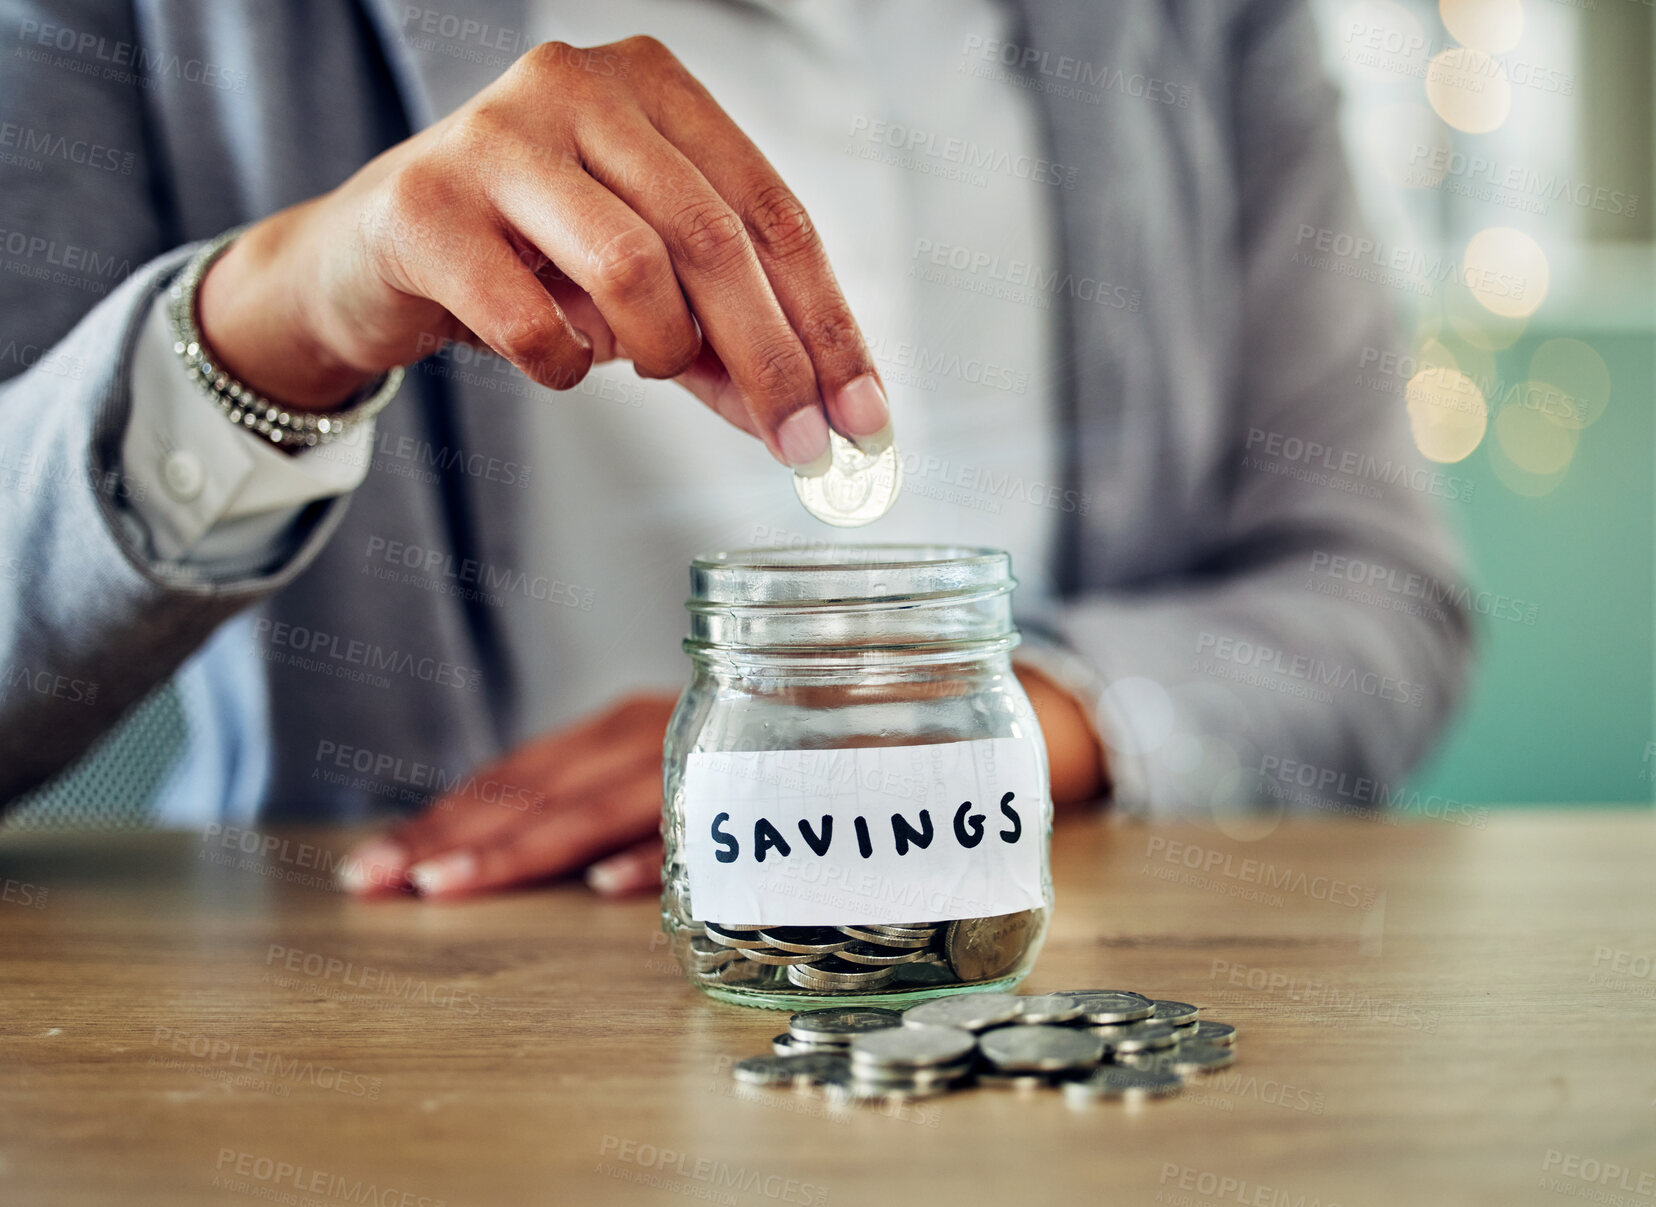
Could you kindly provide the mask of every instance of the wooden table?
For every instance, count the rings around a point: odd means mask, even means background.
[[[1292,823],[1239,835],[1082,822],[1060,828],[1054,861],[1060,902],[1053,933],[1027,990],[1123,986],[1196,1002],[1241,1028],[1240,1062],[1164,1102],[1071,1109],[1059,1094],[977,1090],[889,1110],[836,1110],[802,1091],[735,1092],[729,1062],[766,1051],[784,1016],[710,1003],[682,982],[660,943],[653,901],[602,905],[571,885],[448,905],[355,902],[326,887],[326,867],[345,835],[212,833],[100,837],[8,833],[0,841],[0,1202],[12,1207],[89,1203],[554,1204],[1131,1204],[1208,1205],[1656,1202],[1656,824],[1647,812],[1492,815],[1487,825]]]

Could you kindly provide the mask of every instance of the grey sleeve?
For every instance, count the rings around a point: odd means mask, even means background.
[[[1386,800],[1439,733],[1467,678],[1473,645],[1463,567],[1440,508],[1444,471],[1419,457],[1400,396],[1367,388],[1360,375],[1365,349],[1393,349],[1392,301],[1381,286],[1309,256],[1322,229],[1357,235],[1363,230],[1337,127],[1338,96],[1321,68],[1310,14],[1298,3],[1253,4],[1232,27],[1227,58],[1240,215],[1235,268],[1242,281],[1242,321],[1228,361],[1234,410],[1220,463],[1225,498],[1176,579],[1079,596],[1062,609],[1058,628],[1104,677],[1099,715],[1120,802],[1129,811],[1197,814],[1265,801],[1357,811]]]
[[[25,161],[0,163],[0,456],[0,804],[62,769],[116,721],[127,707],[164,679],[229,616],[293,578],[314,555],[339,518],[342,502],[318,504],[307,511],[278,564],[242,578],[211,581],[150,561],[129,526],[132,483],[120,472],[120,445],[130,407],[130,369],[136,335],[152,300],[191,250],[165,250],[162,185],[151,176],[140,89],[66,65],[67,53],[39,43],[44,27],[66,26],[113,43],[137,39],[125,4],[35,4],[0,0],[0,39],[18,51],[0,74],[0,108],[19,146],[34,148]]]

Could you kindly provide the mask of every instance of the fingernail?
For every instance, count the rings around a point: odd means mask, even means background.
[[[844,431],[865,454],[875,456],[892,444],[892,430],[888,403],[877,379],[871,374],[863,374],[840,389],[835,399],[836,416]]]
[[[468,849],[447,853],[414,865],[408,872],[409,878],[422,895],[437,895],[465,887],[473,880],[476,870],[476,859]]]
[[[349,893],[363,893],[371,889],[395,887],[399,883],[406,861],[406,855],[401,846],[389,839],[377,838],[360,845],[348,854],[344,863],[337,871],[337,882]]]
[[[831,466],[832,458],[829,448],[828,426],[821,407],[807,404],[786,418],[777,430],[776,440],[784,462],[806,477],[821,476]]]

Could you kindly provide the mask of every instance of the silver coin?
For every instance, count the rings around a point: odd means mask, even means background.
[[[869,1085],[884,1085],[898,1087],[927,1087],[940,1084],[955,1084],[964,1079],[972,1069],[972,1060],[964,1060],[945,1065],[934,1066],[898,1067],[856,1061],[854,1057],[850,1063],[851,1077],[856,1081]]]
[[[1101,1039],[1111,1053],[1129,1053],[1155,1049],[1171,1048],[1180,1042],[1173,1028],[1164,1023],[1152,1020],[1146,1020],[1129,1024],[1086,1029],[1094,1036]]]
[[[902,937],[930,937],[939,928],[937,923],[910,923],[908,924],[868,924],[862,927],[873,932]]]
[[[1176,1053],[1177,1047],[1157,1050],[1147,1050],[1132,1052],[1112,1052],[1109,1059],[1114,1064],[1141,1070],[1164,1070],[1170,1068],[1169,1060]]]
[[[694,972],[712,972],[738,958],[736,950],[713,941],[701,934],[689,938],[687,945],[687,961]]]
[[[1237,1036],[1236,1028],[1224,1023],[1202,1020],[1198,1024],[1194,1035],[1189,1038],[1202,1042],[1227,1045],[1234,1044]]]
[[[901,979],[905,986],[918,990],[956,985],[956,976],[937,953],[927,953],[923,958],[903,967]]]
[[[706,926],[706,937],[724,946],[739,949],[757,949],[769,946],[756,929],[740,930],[708,922]]]
[[[1151,1000],[1128,992],[1099,990],[1095,991],[1064,991],[1064,995],[1074,998],[1080,1005],[1083,1017],[1089,1022],[1095,1024],[1116,1024],[1132,1022],[1150,1018],[1155,1010]]]
[[[905,949],[913,949],[924,948],[930,941],[930,936],[902,934],[896,934],[867,927],[846,925],[835,928],[843,935],[853,940],[881,946]]]
[[[1157,1021],[1163,1021],[1174,1027],[1182,1027],[1197,1022],[1200,1011],[1199,1007],[1186,1003],[1168,1000],[1154,1000],[1152,1004],[1155,1010],[1151,1017]]]
[[[829,434],[832,463],[825,473],[812,477],[795,472],[794,483],[795,492],[810,513],[822,522],[841,527],[857,527],[871,522],[886,514],[898,495],[902,480],[901,458],[894,443],[872,457],[864,453],[852,442],[833,430]]]
[[[1019,1013],[1013,1022],[1025,1024],[1062,1024],[1082,1019],[1082,1009],[1076,999],[1059,994],[1021,996]]]
[[[943,947],[948,962],[963,981],[993,980],[1010,973],[1024,957],[1040,925],[1040,912],[1031,910],[1012,914],[983,918],[958,920],[950,923],[944,934]]]
[[[1163,1058],[1166,1066],[1179,1073],[1193,1073],[1227,1066],[1236,1060],[1235,1048],[1227,1045],[1193,1041],[1181,1044]]]
[[[761,929],[758,934],[770,947],[786,952],[810,955],[829,955],[841,950],[852,941],[830,927],[778,927]]]
[[[975,1074],[975,1084],[988,1088],[1010,1089],[1017,1091],[1026,1091],[1052,1088],[1062,1083],[1059,1074],[1011,1072],[992,1069],[983,1069]]]
[[[739,1062],[733,1067],[732,1074],[735,1079],[747,1084],[764,1085],[794,1084],[810,1081],[822,1076],[845,1072],[848,1064],[846,1056],[838,1053],[805,1053],[785,1056],[756,1056]]]
[[[777,1055],[794,1055],[820,1051],[843,1052],[843,1048],[839,1046],[808,1043],[786,1033],[773,1037],[771,1050]]]
[[[802,964],[822,957],[814,955],[788,952],[769,947],[745,947],[737,949],[739,955],[748,960],[764,965],[776,966]]]
[[[1063,1082],[1063,1090],[1066,1100],[1075,1103],[1084,1103],[1103,1098],[1128,1098],[1159,1097],[1177,1093],[1183,1085],[1183,1079],[1176,1073],[1163,1070],[1142,1070],[1113,1065],[1102,1065],[1084,1077]]]
[[[902,1016],[895,1011],[873,1008],[839,1007],[799,1012],[791,1016],[789,1022],[789,1034],[801,1042],[847,1046],[854,1035],[901,1026]]]
[[[870,1082],[852,1076],[843,1086],[837,1085],[833,1087],[833,1092],[844,1099],[854,1102],[864,1102],[882,1100],[897,1100],[938,1097],[954,1092],[956,1082],[906,1082],[902,1083],[886,1082]]]
[[[923,950],[891,947],[856,941],[852,941],[842,950],[837,953],[838,957],[852,963],[868,966],[885,967],[911,963],[922,959],[926,954]]]
[[[698,975],[703,979],[719,984],[735,986],[760,984],[771,981],[775,976],[770,967],[752,961],[735,958],[728,963],[712,972]]]
[[[1021,999],[1010,993],[962,993],[930,1000],[911,1007],[903,1013],[903,1024],[908,1027],[939,1026],[955,1027],[974,1032],[1013,1021],[1019,1015]]]
[[[1137,999],[1143,1002],[1148,1003],[1152,1001],[1148,996],[1132,991],[1116,989],[1108,989],[1090,988],[1088,989],[1062,990],[1056,992],[1063,995],[1079,998],[1100,995],[1110,995]]]
[[[1035,1025],[1002,1027],[982,1034],[978,1041],[981,1054],[1002,1071],[1031,1072],[1054,1072],[1083,1070],[1095,1066],[1102,1060],[1105,1049],[1103,1040],[1080,1029]]]
[[[906,1026],[859,1034],[851,1040],[850,1055],[853,1066],[904,1067],[946,1065],[966,1060],[975,1049],[975,1037],[969,1032],[953,1026]]]
[[[799,987],[827,991],[863,990],[880,987],[895,979],[897,968],[879,968],[850,964],[832,955],[813,963],[791,965],[786,969],[789,981]]]

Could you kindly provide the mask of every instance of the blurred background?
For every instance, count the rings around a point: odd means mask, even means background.
[[[1344,89],[1343,132],[1376,245],[1366,262],[1391,287],[1414,343],[1409,363],[1369,365],[1364,380],[1408,408],[1417,444],[1447,475],[1444,504],[1468,546],[1477,584],[1482,658],[1473,689],[1457,721],[1398,804],[1416,811],[1439,809],[1434,797],[1480,805],[1651,802],[1656,766],[1656,430],[1656,318],[1653,234],[1656,8],[1642,0],[1314,0],[1329,69]]]
[[[1409,356],[1361,365],[1363,384],[1407,409],[1418,446],[1442,473],[1442,505],[1462,535],[1479,589],[1471,604],[1480,626],[1480,666],[1460,715],[1410,784],[1384,786],[1393,809],[1441,817],[1461,806],[1656,803],[1656,295],[1656,93],[1656,8],[1651,0],[1309,0],[1321,28],[1326,66],[1343,90],[1342,127],[1374,245],[1333,249],[1340,264],[1384,283],[1413,342]],[[157,691],[106,744],[0,821],[0,829],[57,824],[146,824],[124,801],[149,799],[169,775],[186,731],[175,694]]]

